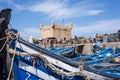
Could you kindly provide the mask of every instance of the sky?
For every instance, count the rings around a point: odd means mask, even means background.
[[[120,0],[0,0],[0,10],[4,9],[5,8],[10,8],[12,9],[12,13],[11,20],[9,26],[11,28],[17,29],[20,35],[23,39],[28,39],[30,35],[36,38],[41,37],[41,33],[40,26],[42,23],[44,26],[49,25],[54,21],[56,25],[57,24],[63,25],[63,19],[64,21],[64,25],[68,25],[72,23],[73,24],[72,35],[71,37],[77,36],[78,37],[84,36],[85,37],[94,36],[96,33],[101,34],[109,34],[117,32],[120,28]]]

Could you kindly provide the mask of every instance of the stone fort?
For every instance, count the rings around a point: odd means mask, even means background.
[[[44,38],[42,39],[47,38],[53,37],[58,39],[62,39],[67,38],[65,39],[70,39],[71,37],[72,32],[73,24],[65,25],[58,25],[53,22],[49,25],[45,26],[44,27],[41,23],[40,27],[41,33],[41,38]]]

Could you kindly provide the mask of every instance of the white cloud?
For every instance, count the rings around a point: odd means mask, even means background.
[[[40,29],[36,28],[32,28],[34,27],[30,28],[25,28],[19,31],[21,37],[28,40],[28,39],[30,36],[37,37],[37,38],[40,37],[41,32]]]
[[[30,10],[36,12],[40,12],[49,13],[55,11],[53,10],[57,10],[57,9],[62,7],[62,5],[55,1],[49,0],[48,1],[34,5],[29,8]]]
[[[76,17],[83,16],[96,15],[103,12],[103,10],[95,9],[96,7],[92,5],[93,4],[89,1],[81,1],[83,2],[78,1],[78,3],[75,3],[71,5],[70,6],[69,1],[63,2],[63,3],[56,0],[57,1],[53,0],[48,0],[48,1],[34,5],[29,8],[29,10],[36,12],[42,12],[47,14],[51,17],[58,18],[56,19],[63,18],[67,18]]]
[[[89,24],[84,26],[74,27],[73,28],[72,33],[73,31],[73,35],[82,36],[87,36],[87,37],[94,34],[98,33],[102,34],[103,33],[108,33],[108,34],[116,32],[118,32],[116,31],[120,29],[120,22],[119,24],[120,20],[120,19],[114,19],[112,20],[106,20],[98,21],[93,23],[89,23]]]
[[[85,0],[81,1],[76,2],[78,3],[70,4],[69,0],[44,0],[46,1],[35,3],[37,4],[27,5],[29,4],[24,5],[21,5],[13,3],[14,2],[8,3],[14,6],[16,8],[20,10],[28,10],[33,12],[37,12],[46,14],[50,17],[57,19],[66,18],[64,19],[69,18],[84,16],[87,16],[96,15],[105,11],[99,9],[95,9],[99,6],[96,7],[97,3],[98,4],[97,2],[95,6],[93,3],[94,2],[88,1],[83,1]]]

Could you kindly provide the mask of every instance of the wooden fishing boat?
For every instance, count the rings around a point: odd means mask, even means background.
[[[21,80],[29,78],[30,79],[44,79],[46,80],[51,79],[49,80],[64,79],[77,80],[79,79],[84,80],[84,76],[85,77],[81,71],[80,72],[79,66],[76,62],[72,62],[65,58],[66,57],[59,56],[53,53],[53,52],[46,49],[30,43],[24,40],[19,38],[19,39],[12,40],[12,43],[11,41],[9,52],[15,51],[16,52],[20,54],[20,55],[17,56],[15,56],[14,65],[14,70],[15,74],[17,74],[19,71],[19,74],[24,74],[25,76],[15,75],[15,78]],[[25,57],[20,57],[21,54],[21,56],[23,55],[22,54],[26,55]],[[34,55],[37,55],[38,59],[34,58],[37,56],[34,57]],[[33,56],[28,56],[31,55]],[[34,61],[35,59],[35,63]]]
[[[75,58],[71,58],[71,60],[76,61],[88,61],[102,58],[106,58],[105,57],[113,55],[115,52],[116,51],[111,48],[113,47],[108,47],[110,48],[107,48],[103,50],[96,53],[87,54],[85,55],[81,55]]]
[[[113,59],[112,56],[110,60],[110,57],[98,60],[89,62],[85,62],[85,65],[88,65],[84,67],[86,71],[88,71],[94,73],[98,75],[100,75],[104,77],[108,80],[108,79],[111,80],[119,80],[120,78],[120,61],[118,62],[114,61],[115,58],[119,56],[120,58],[120,52],[119,54],[115,54]]]
[[[49,50],[60,56],[64,56],[70,58],[74,56],[75,52],[75,46],[71,46],[73,47],[65,48],[61,47],[59,48],[55,48],[51,47],[47,50]]]

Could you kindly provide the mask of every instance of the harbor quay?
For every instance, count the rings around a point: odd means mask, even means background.
[[[110,42],[108,43],[102,43],[96,44],[98,43],[90,44],[92,43],[84,44],[77,44],[76,47],[77,45],[76,50],[76,51],[80,52],[81,48],[80,46],[79,48],[79,46],[83,45],[83,48],[82,53],[87,54],[93,53],[93,45],[97,45],[101,47],[103,47],[105,44],[106,48],[111,47],[113,47],[113,49],[117,49],[115,48],[120,47],[120,42]],[[77,48],[78,47],[78,50]]]
[[[65,45],[65,49],[66,48],[73,46],[76,46],[75,50],[77,54],[78,53],[85,54],[89,54],[93,53],[93,45],[97,45],[101,47],[103,47],[105,44],[106,48],[111,47],[113,47],[113,49],[117,49],[115,48],[120,47],[120,42],[109,42],[107,43],[93,43],[79,44],[69,44]],[[62,44],[54,44],[54,47],[62,47],[64,45]]]

